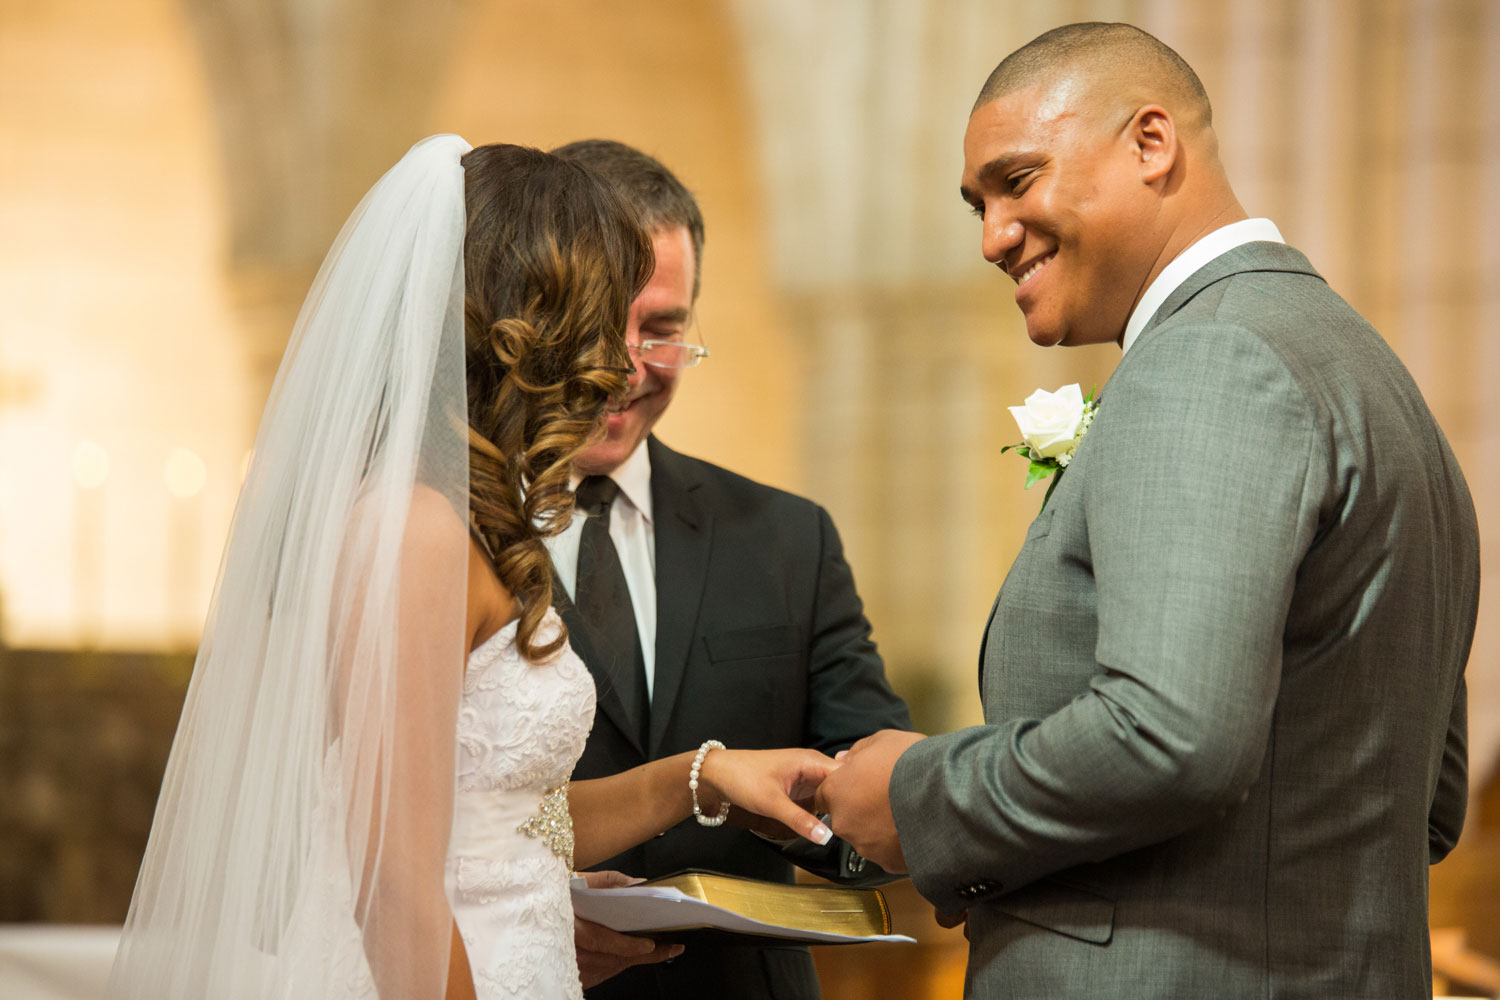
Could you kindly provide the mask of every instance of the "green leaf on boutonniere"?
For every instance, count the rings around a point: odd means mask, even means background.
[[[1032,460],[1030,464],[1024,489],[1028,489],[1037,482],[1047,477],[1057,470],[1056,466]]]

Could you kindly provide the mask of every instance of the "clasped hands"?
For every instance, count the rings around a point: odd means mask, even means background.
[[[906,867],[890,804],[889,786],[897,758],[924,735],[900,730],[885,730],[864,738],[831,760],[813,751],[713,751],[703,760],[703,782],[727,798],[736,808],[756,816],[732,814],[731,821],[774,836],[775,832],[759,816],[818,844],[826,844],[834,834],[850,844],[857,852],[892,873],[905,873]],[[815,817],[815,813],[829,815],[827,827]]]
[[[861,740],[832,759],[811,750],[746,751],[715,750],[705,756],[700,775],[699,800],[704,814],[716,814],[722,796],[732,803],[730,822],[778,838],[791,833],[824,845],[836,834],[858,852],[890,873],[905,873],[906,867],[889,802],[889,784],[897,758],[924,735],[897,730],[885,730]],[[575,939],[584,986],[592,986],[632,965],[664,961],[682,953],[681,945],[659,945],[648,939],[621,934],[582,920],[575,920]],[[633,881],[613,872],[587,874],[592,886],[630,885]],[[828,814],[827,826],[814,813]]]

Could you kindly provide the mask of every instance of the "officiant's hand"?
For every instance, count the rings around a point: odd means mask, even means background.
[[[584,989],[588,989],[634,965],[656,963],[681,955],[684,949],[681,944],[658,944],[649,938],[622,934],[598,924],[575,917],[575,946],[581,981]],[[612,888],[632,885],[642,881],[614,871],[580,872],[590,888]]]
[[[818,787],[839,765],[832,759],[814,750],[788,749],[757,751],[713,750],[704,757],[700,777],[699,798],[703,813],[711,815],[717,812],[722,797],[735,806],[776,822],[798,835],[818,844],[828,844],[833,834],[808,808]]]
[[[830,824],[837,836],[851,844],[857,852],[891,873],[905,873],[907,868],[890,806],[889,785],[896,760],[914,743],[924,738],[923,734],[896,730],[884,730],[857,742],[848,750],[836,755],[841,767],[823,782],[816,795],[816,808],[831,815]]]

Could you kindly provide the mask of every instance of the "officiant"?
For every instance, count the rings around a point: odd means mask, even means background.
[[[588,139],[555,150],[602,176],[641,214],[654,241],[655,272],[630,309],[627,338],[635,368],[623,406],[608,415],[605,437],[575,460],[577,506],[572,526],[549,544],[558,577],[571,600],[561,604],[574,645],[595,677],[599,709],[574,779],[600,777],[718,740],[732,748],[812,747],[831,754],[882,728],[910,729],[907,707],[889,685],[834,525],[821,506],[672,450],[651,433],[679,386],[710,353],[694,327],[704,239],[702,212],[689,190],[659,161],[619,142]],[[808,949],[776,944],[690,946],[680,957],[594,925],[578,922],[579,965],[591,998],[814,998],[820,994]],[[688,821],[599,867],[650,878],[690,867],[790,883],[794,864],[845,884],[881,880],[885,874],[837,839],[820,853],[769,842],[752,831]]]

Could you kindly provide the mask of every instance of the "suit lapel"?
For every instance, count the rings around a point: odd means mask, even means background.
[[[633,721],[599,655],[595,637],[554,573],[553,582],[555,599],[554,604],[568,629],[570,644],[594,677],[598,708],[621,732],[625,739],[644,756],[645,748],[640,745],[639,728]]]
[[[981,644],[979,652],[978,673],[978,684],[981,700],[981,707],[983,711],[985,699],[985,693],[984,678],[987,654],[987,648],[988,640],[995,616],[998,610],[1000,595],[998,592],[994,600],[981,637]]]
[[[696,496],[700,483],[680,455],[665,447],[654,436],[647,440],[651,464],[651,485],[654,514],[655,572],[657,595],[657,632],[649,748],[652,755],[657,753],[676,703],[694,638],[708,570],[713,518]]]

